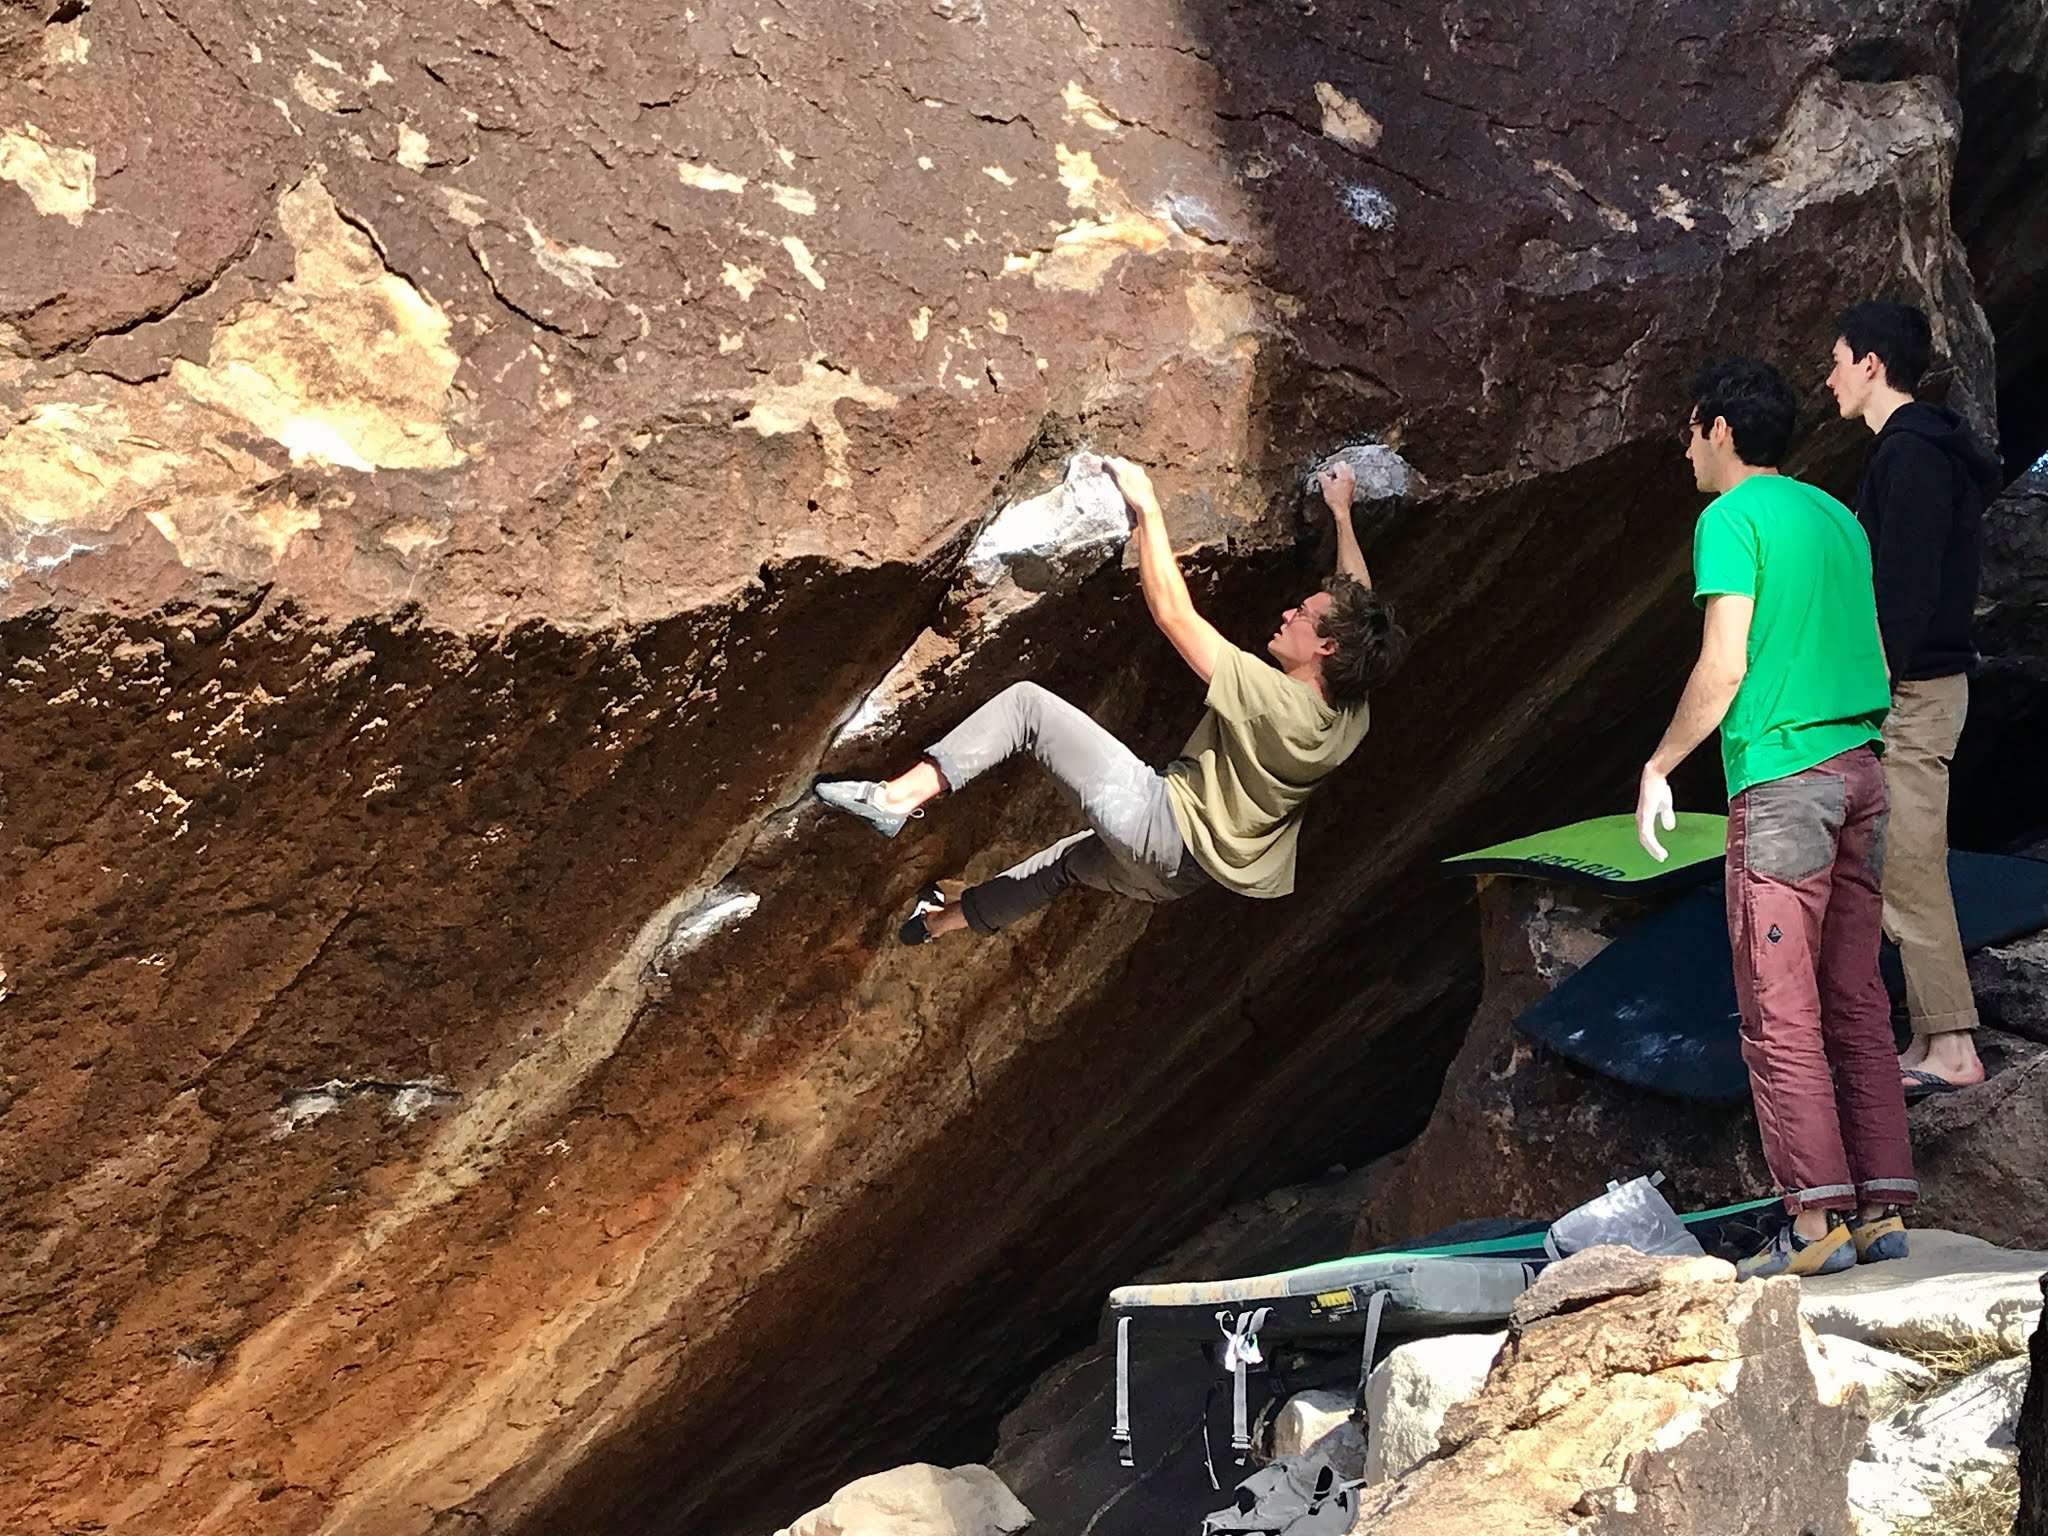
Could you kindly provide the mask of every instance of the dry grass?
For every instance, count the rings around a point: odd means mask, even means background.
[[[1918,1344],[1906,1343],[1894,1346],[1897,1352],[1934,1373],[1934,1383],[1915,1396],[1925,1397],[2002,1361],[2026,1354],[2028,1345],[2024,1338],[2015,1341],[1988,1334],[1978,1334],[1963,1340],[1941,1339]]]
[[[1930,1500],[1933,1507],[1925,1517],[1904,1521],[1896,1527],[1895,1536],[2011,1536],[2017,1515],[2020,1487],[2016,1465],[2007,1465],[1988,1479],[1974,1481],[1954,1480]]]

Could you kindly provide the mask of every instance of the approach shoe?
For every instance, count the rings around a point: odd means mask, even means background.
[[[1909,1241],[1903,1220],[1897,1209],[1887,1209],[1882,1216],[1866,1222],[1852,1222],[1849,1228],[1859,1263],[1865,1264],[1907,1258],[1909,1250]]]
[[[881,785],[874,781],[841,780],[819,782],[813,787],[817,798],[831,808],[865,821],[886,838],[894,838],[909,820],[922,815],[922,810],[905,814],[893,813],[879,806],[876,797]]]
[[[929,914],[942,910],[946,904],[936,881],[929,883],[919,891],[912,915],[899,928],[899,941],[906,946],[927,943],[935,937],[927,927],[926,918]]]
[[[1789,1220],[1762,1250],[1737,1264],[1738,1278],[1743,1280],[1781,1275],[1804,1277],[1837,1273],[1853,1268],[1858,1257],[1848,1226],[1830,1216],[1828,1230],[1822,1238],[1809,1241],[1799,1238]]]

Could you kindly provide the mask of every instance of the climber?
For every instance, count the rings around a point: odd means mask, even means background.
[[[1949,880],[1948,853],[1949,769],[1962,730],[1977,656],[1971,632],[1979,584],[1981,515],[2000,478],[1998,462],[1953,412],[1912,398],[1931,354],[1931,326],[1922,310],[1902,303],[1864,302],[1840,318],[1828,383],[1843,418],[1862,420],[1877,438],[1857,494],[1856,510],[1872,545],[1878,615],[1892,679],[1884,764],[1891,810],[1884,875],[1884,926],[1899,947],[1913,1041],[1899,1063],[1909,1099],[1979,1083],[1985,1074],[1973,1037],[1978,1021]]]
[[[1155,622],[1206,688],[1207,709],[1179,757],[1163,771],[1153,769],[1080,710],[1035,683],[1017,683],[970,715],[908,771],[885,782],[844,780],[819,783],[818,798],[893,838],[937,794],[957,790],[1019,751],[1032,754],[1075,802],[1089,826],[983,883],[937,882],[926,887],[898,937],[911,945],[966,928],[990,934],[1044,907],[1076,884],[1155,904],[1177,899],[1212,881],[1242,895],[1271,899],[1292,891],[1300,811],[1316,783],[1346,760],[1367,731],[1367,696],[1399,666],[1408,640],[1375,590],[1349,518],[1356,480],[1349,464],[1336,463],[1316,480],[1337,528],[1337,573],[1285,615],[1266,647],[1273,665],[1233,646],[1195,610],[1179,569],[1148,474],[1130,461],[1111,459],[1106,465],[1135,520],[1141,590]]]
[[[1890,699],[1866,538],[1852,512],[1824,492],[1777,472],[1796,420],[1796,397],[1776,368],[1740,357],[1708,366],[1692,381],[1687,453],[1699,490],[1716,494],[1695,525],[1694,598],[1705,610],[1702,648],[1668,731],[1641,773],[1636,823],[1643,847],[1662,861],[1657,829],[1675,825],[1668,775],[1718,727],[1729,803],[1724,884],[1740,1029],[1766,1159],[1791,1219],[1760,1252],[1737,1266],[1742,1276],[1831,1274],[1859,1263],[1904,1257],[1908,1242],[1899,1210],[1918,1196],[1886,991],[1878,969],[1887,794],[1879,752]]]

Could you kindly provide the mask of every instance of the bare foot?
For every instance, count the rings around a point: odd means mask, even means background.
[[[878,784],[875,793],[875,803],[894,815],[911,815],[942,791],[944,784],[936,768],[928,761],[921,761],[908,772]]]
[[[960,880],[934,881],[927,891],[936,893],[939,905],[932,905],[928,894],[921,896],[916,909],[899,931],[899,941],[907,945],[921,944],[948,934],[966,929],[969,925],[960,901],[967,884]]]
[[[935,938],[954,932],[963,931],[969,926],[964,910],[953,902],[926,916],[927,931]]]
[[[1915,1045],[1923,1047],[1920,1062],[1914,1063],[1901,1057],[1902,1069],[1923,1071],[1955,1086],[1971,1086],[1985,1081],[1985,1070],[1976,1049],[1972,1031],[1960,1030],[1916,1038]]]

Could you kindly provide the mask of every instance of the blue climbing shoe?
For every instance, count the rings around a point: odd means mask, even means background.
[[[1790,1221],[1757,1253],[1737,1263],[1738,1278],[1743,1280],[1781,1275],[1804,1277],[1837,1273],[1853,1268],[1859,1259],[1849,1227],[1830,1215],[1828,1230],[1822,1238],[1808,1241],[1798,1237]]]
[[[1909,1250],[1909,1241],[1902,1217],[1896,1209],[1888,1209],[1883,1215],[1866,1222],[1851,1223],[1850,1230],[1859,1263],[1865,1264],[1907,1258]]]

